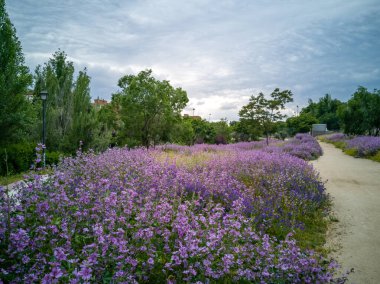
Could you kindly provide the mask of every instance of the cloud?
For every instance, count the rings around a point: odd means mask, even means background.
[[[93,97],[111,98],[111,94],[117,90],[117,79],[126,74],[135,74],[144,69],[151,68],[157,78],[169,80],[175,87],[181,87],[187,91],[191,105],[195,107],[197,113],[208,117],[211,112],[214,119],[228,116],[229,120],[238,118],[238,110],[247,103],[250,95],[259,93],[270,94],[276,87],[293,90],[295,103],[303,107],[309,98],[316,100],[326,93],[346,101],[360,84],[370,89],[379,88],[380,42],[379,18],[380,4],[377,0],[347,1],[343,0],[306,2],[301,0],[289,1],[210,1],[139,1],[91,0],[58,2],[51,0],[20,0],[7,2],[7,9],[23,47],[27,64],[33,70],[36,65],[44,63],[59,48],[65,51],[78,70],[86,66],[91,77],[91,92]]]

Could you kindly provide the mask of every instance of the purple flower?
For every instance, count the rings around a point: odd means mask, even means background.
[[[92,269],[86,266],[85,267],[84,265],[78,273],[79,276],[84,280],[90,280],[92,276]]]
[[[154,263],[154,259],[153,258],[149,258],[147,262],[151,265],[155,264]]]

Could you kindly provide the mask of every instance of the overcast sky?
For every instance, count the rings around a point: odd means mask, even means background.
[[[169,80],[173,86],[185,89],[190,100],[186,112],[192,114],[195,107],[195,114],[214,121],[223,118],[237,120],[239,108],[248,103],[250,95],[262,92],[269,95],[274,88],[289,89],[294,93],[294,103],[288,105],[288,114],[296,110],[296,105],[305,106],[308,99],[317,100],[326,93],[344,101],[348,100],[360,84],[371,90],[380,88],[380,0],[321,0],[315,1],[295,0],[267,1],[263,0],[213,1],[200,1],[80,0],[7,0],[7,10],[22,45],[27,65],[34,71],[35,65],[45,63],[58,48],[65,51],[77,70],[87,67],[91,80],[91,96],[110,100],[112,93],[118,91],[117,82],[120,77],[127,74],[136,74],[143,69],[152,68],[155,78]]]

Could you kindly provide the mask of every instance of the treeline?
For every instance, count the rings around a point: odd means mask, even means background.
[[[288,118],[286,122],[288,128],[289,134],[293,134],[301,132],[309,132],[313,123],[322,123],[327,125],[328,130],[342,131],[346,134],[351,135],[365,135],[380,136],[380,90],[369,91],[364,87],[359,87],[347,102],[343,102],[337,99],[332,99],[331,95],[327,94],[317,102],[309,101],[307,106],[301,110],[300,115]]]
[[[54,53],[48,61],[39,66],[32,74],[25,64],[20,41],[18,40],[15,29],[6,12],[4,0],[0,1],[0,175],[28,170],[35,157],[35,145],[41,141],[42,131],[42,102],[39,95],[43,90],[48,92],[46,118],[46,137],[47,163],[56,163],[60,156],[75,154],[80,145],[83,150],[103,151],[109,147],[122,146],[135,147],[139,146],[150,147],[164,143],[175,143],[185,145],[198,143],[224,144],[232,142],[257,140],[264,137],[284,138],[300,132],[309,132],[313,123],[326,123],[330,130],[343,130],[350,134],[364,134],[379,135],[380,107],[379,91],[370,92],[361,86],[348,102],[344,103],[327,95],[317,102],[309,101],[309,105],[301,110],[300,114],[285,121],[282,112],[286,103],[293,101],[291,91],[275,89],[268,97],[263,94],[252,95],[247,105],[243,106],[239,113],[240,119],[229,123],[224,118],[217,122],[211,122],[201,118],[181,115],[189,100],[185,90],[171,86],[170,82],[165,80],[161,81],[152,76],[152,70],[144,70],[136,75],[125,75],[118,80],[119,91],[112,95],[111,102],[99,108],[91,104],[90,81],[86,68],[76,72],[73,62],[69,61],[65,52],[60,50]]]

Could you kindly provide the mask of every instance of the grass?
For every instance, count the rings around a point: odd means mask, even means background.
[[[358,153],[357,149],[352,148],[350,149],[344,149],[343,151],[344,153],[353,157],[358,157]]]
[[[20,173],[16,174],[12,174],[7,176],[0,176],[0,186],[4,186],[18,181],[24,180],[24,176],[29,175],[31,174],[31,170],[27,172]],[[46,167],[46,169],[39,171],[38,174],[41,175],[51,174],[52,173],[52,169],[48,167]]]
[[[24,179],[24,175],[28,173],[18,173],[20,174],[16,174],[7,176],[0,176],[0,185],[7,185]]]
[[[228,152],[215,154],[214,152],[202,152],[190,154],[188,153],[180,153],[168,151],[163,153],[156,156],[156,160],[163,163],[174,163],[176,166],[191,169],[197,166],[201,166],[204,165],[213,158],[217,156],[227,155],[229,153],[226,153]]]
[[[326,208],[321,208],[309,214],[305,214],[301,220],[304,224],[305,228],[303,229],[296,229],[294,236],[298,244],[301,248],[312,249],[326,255],[327,253],[326,249],[323,247],[326,242],[326,234],[328,226],[331,221],[326,215]],[[326,204],[326,207],[330,206]]]
[[[380,149],[376,154],[368,158],[370,159],[377,162],[380,162]]]

